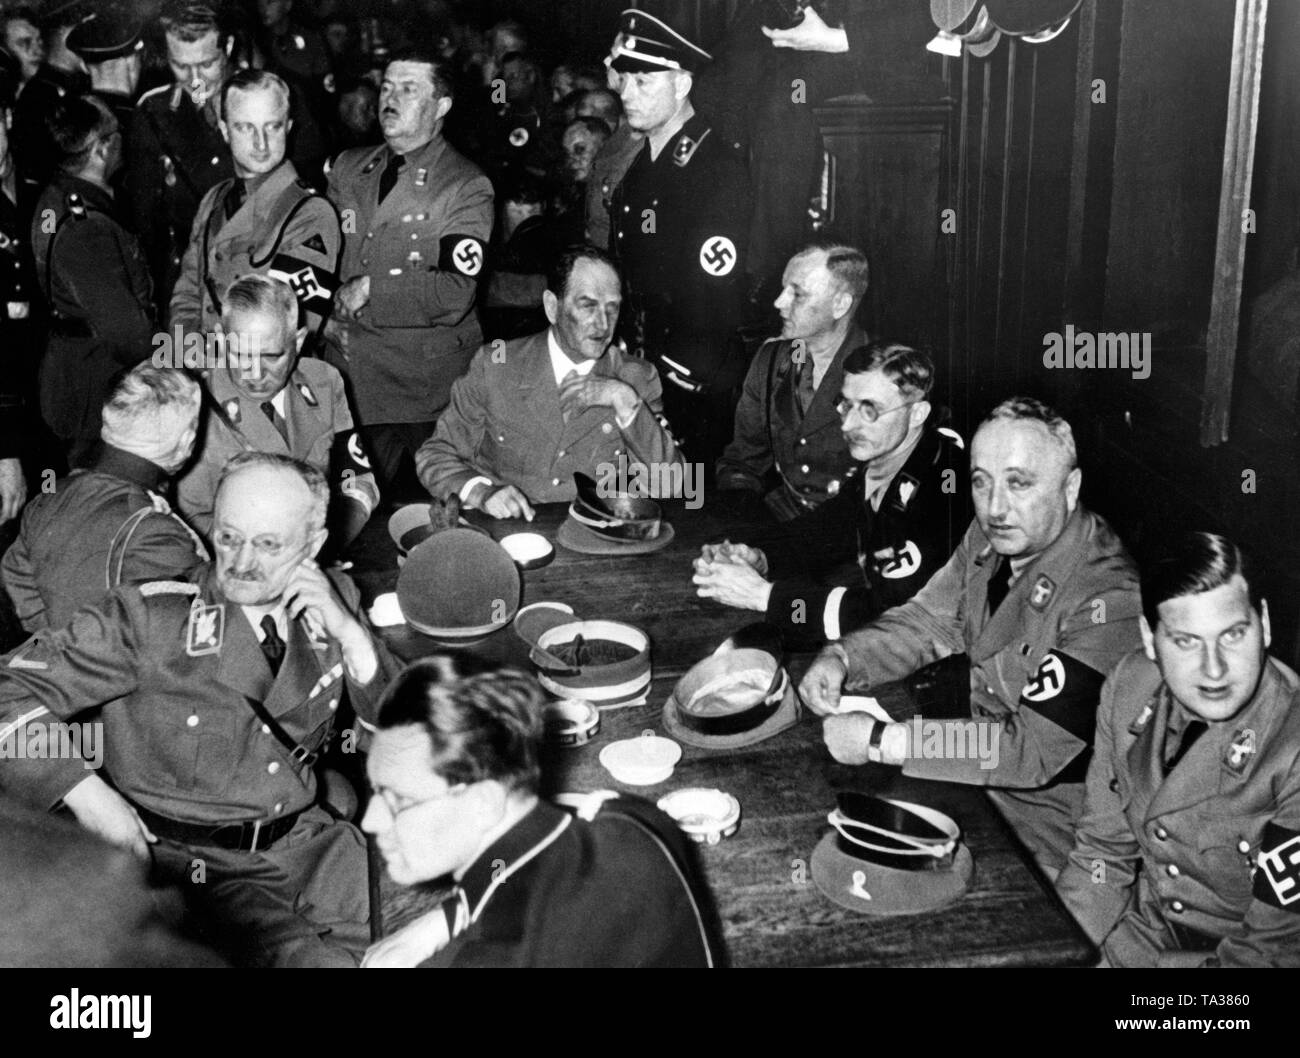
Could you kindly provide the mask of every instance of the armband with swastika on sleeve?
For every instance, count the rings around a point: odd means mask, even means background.
[[[1253,885],[1253,897],[1273,907],[1300,914],[1300,832],[1269,821],[1264,827]]]
[[[440,270],[451,271],[467,277],[476,277],[483,270],[486,253],[484,243],[476,237],[463,234],[452,234],[443,237],[440,241],[440,254],[438,264]]]
[[[338,286],[337,276],[325,269],[287,254],[277,254],[272,261],[267,273],[272,277],[287,283],[293,290],[300,307],[300,323],[304,318],[304,313],[311,311],[323,316],[328,316],[333,296]]]

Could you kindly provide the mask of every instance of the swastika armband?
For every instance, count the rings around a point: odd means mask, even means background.
[[[734,270],[738,256],[735,243],[725,235],[715,235],[704,238],[699,251],[699,266],[707,275],[719,278],[727,276]]]
[[[321,316],[328,316],[332,299],[338,285],[337,276],[325,269],[287,254],[277,254],[272,261],[268,274],[289,284],[296,296],[300,307],[300,323],[304,320],[303,312],[312,311]]]
[[[473,236],[461,234],[451,234],[440,239],[440,252],[438,268],[445,271],[452,271],[467,277],[475,277],[482,271],[485,261],[485,247],[482,241]]]
[[[1098,697],[1106,676],[1063,652],[1049,651],[1042,659],[1036,671],[1023,687],[1020,698],[1021,710],[1032,710],[1068,732],[1089,746],[1094,737]]]
[[[1253,896],[1267,905],[1300,914],[1300,832],[1269,821],[1264,827],[1254,880]]]

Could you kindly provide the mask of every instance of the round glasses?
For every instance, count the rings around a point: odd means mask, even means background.
[[[835,409],[842,420],[847,420],[854,411],[858,412],[867,423],[875,423],[881,418],[895,412],[913,406],[921,401],[911,401],[883,411],[879,409],[871,401],[856,401],[845,398],[841,398],[835,405]]]

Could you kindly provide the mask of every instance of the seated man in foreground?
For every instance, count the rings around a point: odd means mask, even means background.
[[[766,620],[784,629],[788,643],[817,645],[837,638],[912,597],[949,558],[970,522],[967,460],[962,440],[945,423],[946,409],[933,409],[928,399],[933,382],[933,364],[928,354],[898,343],[877,342],[855,349],[844,358],[840,398],[836,405],[844,443],[859,466],[833,498],[792,521],[762,534],[763,550],[743,545],[706,546],[694,568],[698,595],[731,606],[765,612]],[[855,560],[861,572],[846,585],[842,570]]]
[[[514,670],[488,671],[471,655],[441,655],[416,662],[398,677],[382,704],[366,767],[374,792],[361,826],[375,837],[392,879],[407,886],[453,878],[453,894],[437,908],[370,948],[364,967],[415,966],[714,966],[722,952],[713,936],[711,903],[697,870],[689,840],[670,818],[643,800],[606,793],[591,794],[575,814],[538,798],[543,691],[534,678]]]
[[[834,758],[849,765],[873,762],[902,765],[906,775],[982,785],[1045,873],[1054,880],[1073,846],[1101,684],[1120,659],[1137,645],[1139,605],[1136,571],[1123,545],[1104,520],[1077,503],[1082,479],[1070,425],[1036,399],[1013,398],[995,408],[976,431],[971,448],[971,486],[976,518],[948,563],[909,601],[825,649],[809,669],[800,687],[803,700],[824,715],[824,738]],[[920,716],[887,725],[860,711],[838,715],[843,687],[865,688],[900,679],[941,658],[964,652],[970,660],[969,720],[927,721]]]
[[[358,614],[359,592],[345,574],[323,571],[312,558],[324,544],[327,489],[320,471],[287,456],[246,452],[230,461],[218,490],[214,529],[215,563],[196,570],[193,583],[162,581],[115,589],[101,605],[80,610],[63,630],[39,633],[0,661],[0,784],[15,797],[46,810],[62,801],[87,830],[152,862],[158,883],[181,885],[193,926],[203,940],[239,965],[355,966],[368,941],[367,857],[361,833],[319,807],[313,764],[330,740],[344,691],[360,717],[373,717],[378,696],[396,667]],[[70,740],[75,751],[50,760],[22,751],[34,739],[48,740],[101,705],[98,748],[110,786],[86,754],[87,738]]]
[[[620,274],[608,255],[590,246],[567,250],[555,264],[542,300],[551,326],[546,332],[513,341],[491,343],[478,350],[466,375],[454,382],[448,407],[439,420],[434,434],[418,451],[415,461],[421,482],[438,501],[454,494],[468,507],[481,509],[496,518],[532,518],[532,504],[568,501],[575,497],[573,474],[578,470],[600,481],[613,479],[620,467],[631,468],[628,477],[642,477],[635,467],[649,468],[649,480],[669,486],[650,489],[655,497],[679,494],[684,475],[683,460],[662,416],[662,388],[656,367],[612,345],[622,300]]]
[[[182,513],[198,531],[210,535],[218,481],[229,458],[243,451],[266,451],[299,458],[325,474],[331,489],[328,526],[333,547],[342,548],[359,534],[379,501],[378,486],[356,429],[340,371],[319,359],[299,357],[309,331],[300,325],[298,303],[291,287],[282,280],[253,273],[238,278],[223,295],[222,326],[227,342],[226,366],[205,373],[209,397],[205,426],[195,460],[178,482],[178,500]]]
[[[1300,681],[1292,670],[1266,653],[1270,640],[1269,608],[1258,592],[1258,580],[1237,545],[1213,533],[1191,533],[1174,542],[1166,557],[1142,569],[1143,649],[1123,660],[1103,686],[1084,811],[1077,828],[1075,847],[1057,883],[1058,893],[1112,966],[1300,966],[1300,710],[1295,707]]]

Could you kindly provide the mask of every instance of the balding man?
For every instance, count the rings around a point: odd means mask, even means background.
[[[342,548],[359,534],[379,501],[379,492],[355,426],[339,370],[321,360],[299,357],[309,332],[299,325],[299,305],[291,288],[276,278],[254,274],[238,278],[223,295],[222,325],[227,347],[226,364],[208,373],[204,381],[211,399],[197,457],[178,482],[178,503],[188,522],[205,535],[211,532],[217,487],[228,459],[241,452],[253,450],[292,455],[312,465],[328,477],[331,494],[329,526],[334,547]]]
[[[172,512],[165,498],[171,477],[189,458],[194,446],[200,407],[200,387],[182,371],[143,363],[124,375],[104,402],[100,452],[92,464],[57,481],[53,492],[40,494],[26,507],[18,536],[0,562],[0,574],[22,626],[29,632],[64,626],[79,608],[98,602],[114,587],[163,579],[184,579],[209,556],[196,535]]]
[[[840,433],[840,418],[836,410],[844,375],[844,359],[868,340],[855,319],[868,285],[868,260],[859,249],[831,242],[816,242],[795,253],[784,270],[781,293],[775,304],[783,322],[781,337],[767,342],[754,355],[736,411],[734,436],[717,465],[716,488],[764,494],[768,509],[783,522],[816,508],[838,493],[855,463]]]
[[[169,318],[170,326],[213,333],[222,317],[222,294],[236,278],[251,273],[270,274],[289,283],[298,299],[301,318],[311,334],[316,334],[330,310],[342,240],[340,220],[332,204],[304,181],[285,153],[291,128],[289,87],[278,75],[262,70],[242,70],[227,80],[221,89],[218,127],[230,150],[236,176],[213,185],[200,202],[179,275],[171,296]]]
[[[1125,655],[1139,645],[1137,573],[1121,542],[1104,520],[1078,505],[1082,477],[1069,424],[1048,407],[1033,399],[1012,398],[993,410],[973,438],[970,462],[972,498],[977,516],[951,558],[912,599],[823,650],[800,685],[804,701],[824,716],[824,738],[834,758],[846,764],[877,762],[899,765],[911,776],[983,785],[1045,873],[1055,879],[1074,846],[1074,827],[1081,810],[1102,682]],[[859,713],[840,713],[842,688],[867,689],[902,678],[939,659],[964,652],[970,658],[970,721],[949,721],[960,728],[929,727],[907,707],[888,724]]]
[[[192,582],[162,581],[115,589],[102,604],[79,611],[65,628],[34,637],[0,661],[0,741],[30,739],[42,728],[100,707],[104,768],[113,775],[111,787],[76,754],[40,760],[0,751],[0,785],[29,804],[47,809],[62,801],[86,829],[153,862],[156,880],[181,885],[197,932],[241,965],[355,966],[369,939],[366,854],[360,832],[320,808],[314,763],[332,737],[338,708],[345,692],[358,715],[367,719],[395,667],[360,615],[358,590],[343,573],[322,570],[313,559],[325,541],[326,483],[319,471],[287,456],[247,452],[229,462],[218,493],[214,526],[215,562],[196,570]]]

